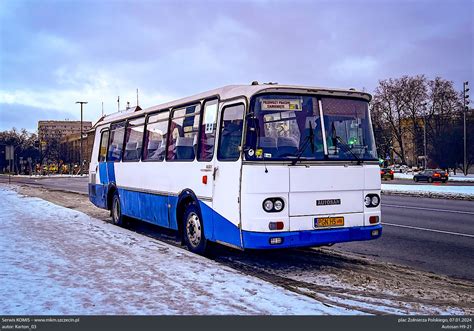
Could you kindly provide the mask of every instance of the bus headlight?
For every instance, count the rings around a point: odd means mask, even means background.
[[[283,209],[283,202],[280,200],[275,200],[274,205],[274,207],[275,211],[279,212],[280,211]]]
[[[380,204],[380,197],[376,194],[369,194],[365,196],[364,203],[367,208],[371,208],[376,207]]]
[[[279,212],[283,210],[285,205],[284,206],[284,202],[282,198],[274,197],[273,198],[269,198],[265,199],[262,205],[263,209],[267,212],[271,213],[272,212]]]
[[[368,196],[366,196],[364,200],[365,205],[366,207],[370,207],[371,205],[371,198]]]
[[[371,203],[373,207],[375,207],[379,205],[380,199],[377,195],[373,195],[371,199]]]
[[[274,206],[273,202],[269,199],[268,199],[264,201],[263,206],[264,210],[268,212],[271,212],[272,211]]]

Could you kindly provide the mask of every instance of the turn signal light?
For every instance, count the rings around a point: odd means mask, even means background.
[[[282,230],[284,227],[284,223],[282,222],[270,222],[269,225],[269,229],[272,230]]]
[[[369,219],[369,223],[371,224],[375,224],[379,222],[379,217],[377,216],[370,216]]]

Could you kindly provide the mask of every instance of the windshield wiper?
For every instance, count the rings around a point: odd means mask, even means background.
[[[332,137],[333,143],[337,152],[337,142],[339,141],[341,144],[341,146],[345,152],[349,152],[357,161],[358,166],[359,165],[363,162],[362,161],[351,149],[339,136],[338,137],[335,126],[333,121],[331,126],[332,132]]]
[[[299,150],[298,149],[298,154],[296,158],[292,161],[292,165],[295,165],[300,159],[308,144],[310,142],[312,154],[313,152],[313,155],[315,151],[314,136],[313,128],[312,127],[311,122],[309,122],[310,130],[309,134],[307,135],[303,144]]]
[[[336,143],[335,146],[337,150],[337,142],[338,140],[340,142],[340,146],[344,148],[342,149],[346,152],[348,152],[357,160],[357,164],[359,165],[363,162],[362,161],[351,149],[339,136],[336,136],[335,139],[336,139]]]

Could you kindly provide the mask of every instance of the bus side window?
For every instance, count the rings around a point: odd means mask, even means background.
[[[140,159],[142,148],[142,141],[143,137],[144,125],[145,118],[143,117],[138,119],[132,120],[128,123],[125,135],[125,148],[123,156],[123,161],[137,161]]]
[[[195,153],[197,145],[197,134],[199,127],[199,121],[200,105],[193,105],[183,108],[174,110],[172,116],[168,138],[167,156],[166,160],[187,161],[191,161],[195,159]]]
[[[121,160],[124,140],[125,128],[125,121],[120,123],[112,124],[111,127],[109,144],[108,148],[107,161],[117,162]]]
[[[100,147],[99,152],[99,156],[98,161],[101,162],[105,162],[106,158],[108,142],[109,138],[109,130],[106,130],[101,133]]]
[[[218,100],[214,99],[205,102],[200,131],[200,137],[198,147],[198,161],[211,161],[213,157],[214,153],[215,140],[217,124],[217,120]]]
[[[242,137],[244,106],[242,103],[234,106],[225,107],[223,111],[221,128],[219,141],[218,160],[234,161],[239,159],[240,153],[240,148]]]
[[[165,157],[166,146],[166,142],[168,126],[168,120],[169,112],[165,111],[155,115],[152,115],[148,117],[145,135],[145,140],[143,154],[143,160],[152,161],[163,161]]]

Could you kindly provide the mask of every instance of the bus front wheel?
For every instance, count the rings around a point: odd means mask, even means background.
[[[185,208],[183,220],[184,224],[183,229],[184,240],[188,249],[192,252],[202,255],[206,254],[207,245],[207,241],[204,234],[204,229],[203,224],[202,217],[195,203],[190,203]]]

